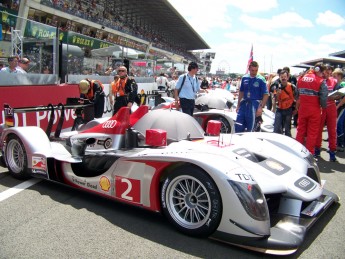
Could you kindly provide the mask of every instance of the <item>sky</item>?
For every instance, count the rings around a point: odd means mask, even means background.
[[[278,68],[289,66],[292,73],[299,73],[302,69],[291,67],[294,65],[319,58],[326,57],[331,53],[345,50],[345,0],[212,0],[168,0],[171,4],[206,42],[210,46],[210,50],[217,53],[212,63],[211,72],[221,69],[228,73],[245,73],[252,44],[253,47],[254,60],[259,63],[259,71],[265,73],[276,72]]]

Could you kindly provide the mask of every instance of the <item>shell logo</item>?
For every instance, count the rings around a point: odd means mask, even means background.
[[[110,181],[106,176],[102,176],[100,179],[99,183],[102,190],[105,191],[109,191],[110,187]]]

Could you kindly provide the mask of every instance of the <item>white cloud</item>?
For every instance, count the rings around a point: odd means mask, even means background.
[[[215,28],[227,29],[231,27],[231,17],[227,15],[227,8],[226,4],[212,4],[208,1],[203,0],[199,1],[193,0],[185,1],[187,0],[168,0],[181,15],[199,34],[204,32],[208,32]]]
[[[345,41],[345,30],[343,29],[339,29],[334,32],[336,33],[325,35],[324,35],[320,38],[320,42],[331,43],[339,44],[343,44]]]
[[[225,2],[240,9],[241,9],[242,12],[252,13],[253,12],[258,12],[267,11],[271,9],[275,8],[279,5],[278,4],[276,0],[260,0],[258,3],[258,0],[230,0],[226,1],[223,2]]]
[[[216,52],[216,57],[213,61],[211,69],[213,73],[220,67],[235,73],[245,73],[246,67],[252,43],[254,44],[254,59],[260,63],[260,72],[275,72],[279,67],[290,66],[293,73],[301,70],[291,67],[296,64],[326,56],[330,53],[340,51],[344,47],[340,44],[345,41],[345,29],[340,29],[334,32],[328,30],[328,35],[320,36],[326,32],[317,29],[311,20],[298,14],[299,9],[292,6],[283,13],[279,13],[277,0],[267,0],[263,1],[251,0],[242,1],[236,0],[198,0],[168,0],[205,40],[209,41],[212,51]],[[315,22],[319,24],[327,20],[332,20],[332,24],[344,24],[344,19],[338,15],[329,11],[324,11]],[[268,16],[270,10],[274,15]],[[255,16],[254,12],[261,12]],[[259,18],[264,14],[266,18]]]
[[[327,44],[323,43],[316,44],[301,36],[292,35],[287,33],[283,33],[278,37],[267,34],[261,34],[257,32],[245,31],[240,32],[228,33],[226,36],[231,39],[228,43],[223,43],[215,46],[216,53],[216,57],[213,61],[212,66],[212,72],[214,72],[222,66],[226,60],[229,64],[230,72],[240,73],[244,73],[246,68],[251,46],[251,39],[254,43],[254,60],[258,61],[260,66],[260,72],[268,73],[277,71],[277,69],[288,65],[294,74],[301,70],[290,66],[307,61],[326,56],[330,53],[336,51]]]
[[[298,14],[294,12],[288,12],[273,16],[271,19],[269,19],[252,17],[248,15],[241,15],[240,20],[249,27],[252,28],[258,29],[264,31],[270,31],[275,30],[280,28],[303,27],[311,27],[313,26],[312,22],[304,18]]]
[[[329,10],[328,10],[323,13],[318,13],[318,18],[317,16],[316,22],[317,24],[324,25],[330,27],[340,27],[344,25],[345,25],[345,18]]]

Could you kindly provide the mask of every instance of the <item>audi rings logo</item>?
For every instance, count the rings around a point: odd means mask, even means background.
[[[117,121],[115,120],[109,120],[107,121],[102,124],[102,128],[108,129],[113,128],[116,126]]]

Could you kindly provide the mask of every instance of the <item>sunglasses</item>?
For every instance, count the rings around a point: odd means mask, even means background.
[[[126,72],[126,70],[118,70],[118,72]]]

